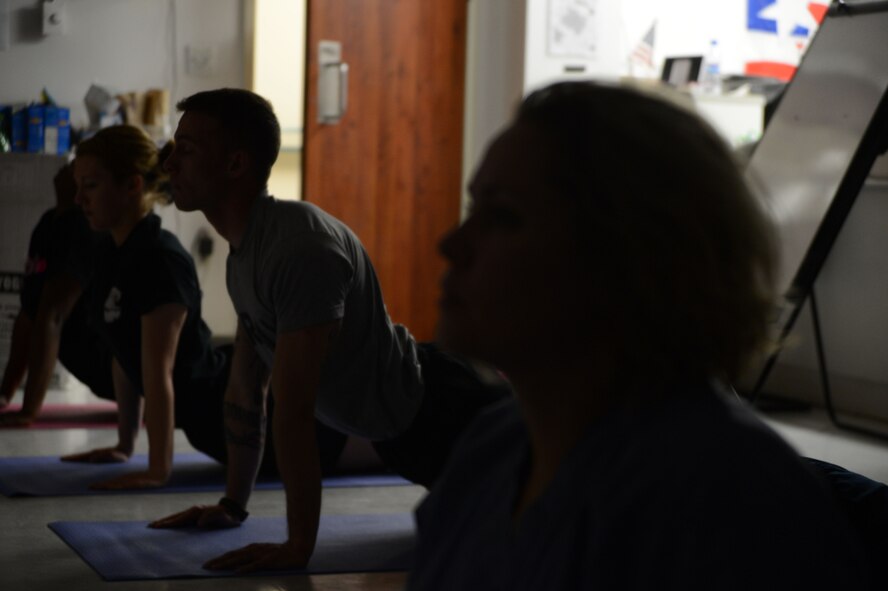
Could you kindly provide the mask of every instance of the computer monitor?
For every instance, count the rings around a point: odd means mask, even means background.
[[[670,85],[676,87],[683,87],[698,80],[703,59],[703,56],[685,56],[683,57],[669,57],[665,59],[661,75],[661,80]]]

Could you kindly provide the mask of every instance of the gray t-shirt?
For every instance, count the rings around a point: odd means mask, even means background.
[[[422,401],[423,389],[415,341],[404,326],[393,324],[388,316],[374,269],[360,241],[346,225],[310,203],[278,200],[263,194],[253,203],[247,229],[239,249],[230,251],[227,262],[227,287],[241,325],[251,339],[257,353],[270,369],[273,365],[274,351],[277,335],[337,320],[342,320],[341,329],[324,365],[316,405],[316,417],[325,424],[342,432],[376,440],[390,438],[404,431],[411,423]]]

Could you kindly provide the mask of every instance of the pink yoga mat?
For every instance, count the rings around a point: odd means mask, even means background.
[[[117,404],[110,402],[98,402],[96,403],[74,404],[44,404],[36,420],[31,424],[30,428],[54,429],[59,428],[104,428],[115,427],[117,423]],[[15,412],[21,409],[20,404],[6,406],[0,413]]]

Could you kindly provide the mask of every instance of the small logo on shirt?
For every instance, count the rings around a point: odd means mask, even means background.
[[[40,274],[45,272],[47,268],[47,259],[40,257],[28,257],[26,264],[26,269],[25,274],[28,275]]]
[[[122,295],[119,289],[114,286],[109,293],[104,305],[104,319],[107,324],[115,321],[120,318],[121,315],[120,302]]]

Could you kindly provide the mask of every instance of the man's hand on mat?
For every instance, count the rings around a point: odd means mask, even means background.
[[[131,454],[127,453],[115,446],[110,448],[102,448],[76,454],[72,454],[61,457],[61,461],[71,462],[94,463],[120,463],[127,462]]]
[[[211,560],[204,564],[203,568],[211,570],[234,570],[236,574],[242,574],[260,570],[276,570],[304,568],[310,557],[310,551],[288,542],[283,544],[267,543],[255,543],[227,553]]]
[[[34,419],[32,415],[19,411],[14,412],[7,412],[0,415],[0,427],[26,427],[30,426]]]
[[[221,505],[212,505],[206,506],[198,505],[170,516],[159,519],[149,524],[150,528],[175,528],[195,526],[207,529],[217,529],[239,527],[242,523],[232,516]]]
[[[140,489],[156,488],[164,486],[169,481],[169,474],[160,474],[154,473],[149,470],[124,474],[109,480],[90,485],[90,489],[97,490],[117,490]]]

